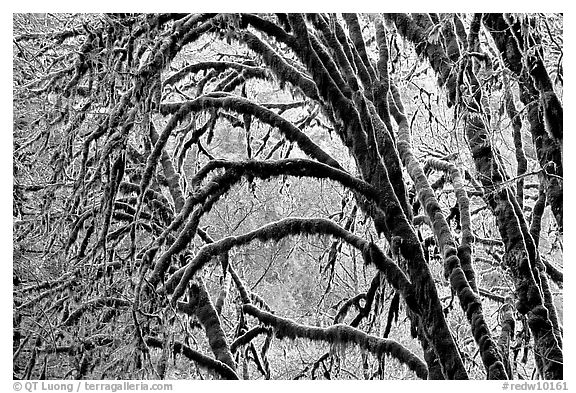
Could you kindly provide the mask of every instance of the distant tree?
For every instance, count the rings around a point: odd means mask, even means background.
[[[563,378],[561,303],[554,294],[561,296],[562,198],[562,15],[533,14],[177,14],[14,15],[14,203],[14,378],[227,378],[397,378],[460,379]],[[271,344],[285,338],[295,340],[298,352],[287,357]],[[388,359],[406,366],[407,372],[390,371]],[[405,312],[408,329],[402,329],[399,313]]]

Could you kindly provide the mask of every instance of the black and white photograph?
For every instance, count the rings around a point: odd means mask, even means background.
[[[563,12],[485,13],[335,13],[324,3],[322,13],[122,13],[12,12],[12,140],[5,147],[12,150],[12,290],[12,358],[12,391],[172,390],[169,381],[236,380],[396,380],[500,380],[492,390],[567,390],[564,361],[564,281],[563,164],[564,16]]]

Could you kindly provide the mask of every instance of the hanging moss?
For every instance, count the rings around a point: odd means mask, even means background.
[[[428,372],[425,363],[414,354],[398,343],[392,340],[380,338],[366,334],[362,331],[346,325],[339,324],[324,328],[302,325],[288,319],[282,318],[264,311],[262,311],[251,305],[243,305],[243,311],[254,317],[267,326],[272,326],[276,337],[280,339],[286,338],[291,339],[303,338],[315,341],[324,341],[334,345],[348,345],[353,344],[359,346],[361,350],[369,352],[373,354],[379,358],[385,354],[393,357],[403,364],[407,365],[409,369],[415,372],[418,377],[426,380]]]

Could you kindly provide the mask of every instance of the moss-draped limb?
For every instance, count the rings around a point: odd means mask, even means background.
[[[180,212],[184,204],[184,196],[181,188],[179,182],[180,177],[175,170],[171,159],[165,149],[162,149],[160,161],[167,181],[168,181],[168,187],[173,200],[176,212]],[[155,145],[159,138],[154,125],[152,121],[150,121],[149,127],[151,143]]]
[[[202,108],[205,104],[203,100],[208,100],[215,105],[226,108],[231,106],[242,112],[253,115],[257,113],[261,114],[259,118],[279,127],[288,140],[295,141],[305,153],[318,160],[339,169],[340,165],[313,142],[299,129],[291,123],[272,111],[242,98],[225,95],[221,97],[204,96],[179,106],[178,114],[187,106]],[[226,192],[230,186],[240,179],[236,171],[226,171],[225,173],[214,178],[208,186],[188,197],[181,210],[168,227],[155,241],[149,252],[155,250],[161,245],[169,235],[181,226],[191,213],[195,205],[202,203],[211,195],[217,193],[222,194]],[[190,240],[190,231],[185,231],[188,235],[180,236],[181,240],[171,246],[170,252],[165,254],[161,264],[157,264],[157,268],[152,277],[154,286],[159,280],[162,272],[166,270],[169,262],[169,257],[183,248]],[[217,163],[213,160],[204,168],[198,172],[191,182],[193,187],[200,182]],[[190,220],[188,226],[193,225]]]
[[[331,76],[322,60],[313,48],[305,21],[301,14],[289,14],[288,16],[296,37],[299,41],[299,45],[295,47],[295,52],[305,65],[312,76],[317,86],[321,97],[333,107],[336,117],[341,118],[352,115],[353,105],[350,99],[346,97],[338,85]],[[345,140],[349,146],[350,140]]]
[[[346,53],[346,50],[338,40],[326,20],[320,14],[311,14],[306,16],[313,21],[312,22],[320,31],[326,42],[328,48],[333,52],[339,67],[347,84],[352,91],[358,91],[359,89],[358,79]]]
[[[385,29],[381,20],[375,21],[376,35],[376,39],[379,50],[379,55],[377,66],[379,77],[375,82],[373,92],[375,105],[368,101],[367,105],[373,119],[374,135],[378,148],[378,152],[384,161],[390,182],[408,220],[412,220],[412,211],[408,199],[408,193],[403,178],[401,161],[398,152],[390,118],[390,112],[388,100],[390,87],[388,68],[388,51],[386,33]]]
[[[426,33],[408,14],[392,13],[390,14],[384,14],[384,17],[394,23],[400,35],[414,44],[417,54],[428,58],[432,67],[438,75],[438,83],[441,87],[445,85],[448,91],[448,101],[450,106],[455,103],[457,95],[456,75],[452,71],[453,64],[447,56],[442,47],[438,44],[430,42]]]
[[[302,15],[294,14],[289,14],[289,18],[295,34],[301,43],[295,50],[312,75],[318,87],[321,97],[332,107],[335,117],[341,120],[344,124],[343,128],[337,127],[339,135],[354,157],[364,179],[384,190],[391,205],[397,205],[391,200],[396,197],[393,192],[389,194],[391,190],[388,181],[388,175],[379,157],[372,160],[367,159],[368,148],[365,131],[361,123],[361,118],[353,101],[345,96],[332,79],[324,65],[312,47],[310,42],[309,33]],[[386,219],[377,211],[371,211],[370,214],[373,218],[378,232],[390,233],[386,229]],[[376,167],[376,177],[374,177],[374,167]]]
[[[520,99],[527,109],[527,119],[530,125],[530,130],[535,147],[538,160],[542,169],[552,176],[547,176],[543,179],[547,195],[547,202],[550,206],[561,231],[563,230],[563,183],[561,179],[563,175],[562,141],[549,134],[546,130],[548,126],[543,113],[541,96],[542,92],[533,84],[533,78],[523,66],[523,57],[522,52],[527,48],[523,48],[525,41],[521,31],[520,22],[516,22],[511,25],[507,22],[502,14],[485,14],[483,20],[484,25],[490,33],[506,65],[519,78],[520,92]],[[556,120],[555,124],[561,131],[563,119],[561,115]],[[529,56],[529,62],[541,62],[538,55]],[[542,70],[542,66],[536,68]],[[544,98],[548,94],[544,92]]]
[[[390,137],[394,140],[393,130],[391,122],[388,99],[390,82],[389,81],[389,73],[388,69],[389,57],[388,42],[386,31],[382,19],[378,18],[374,23],[376,32],[376,41],[378,48],[378,59],[376,64],[376,68],[378,72],[378,79],[375,81],[372,92],[375,105],[378,111],[379,116],[386,125],[386,127],[391,134]]]
[[[362,350],[367,351],[380,358],[384,355],[388,355],[394,358],[403,364],[407,365],[409,369],[415,372],[419,378],[426,379],[428,375],[426,364],[413,353],[394,340],[380,338],[366,334],[362,331],[347,325],[339,324],[324,328],[299,324],[289,319],[283,318],[267,312],[260,310],[252,305],[243,305],[244,312],[256,318],[264,324],[273,327],[276,337],[280,339],[285,338],[293,339],[302,338],[314,341],[324,341],[334,345],[344,345],[353,344],[358,346]]]
[[[219,190],[212,195],[193,212],[190,218],[174,242],[170,246],[167,251],[162,254],[154,265],[154,268],[148,280],[154,288],[162,279],[169,267],[173,256],[185,249],[194,237],[198,228],[202,216],[210,211],[213,206],[228,189],[227,187]],[[148,263],[152,263],[152,257],[156,252],[157,248],[152,248],[144,255]]]
[[[505,262],[512,270],[515,277],[519,310],[523,313],[528,313],[529,323],[535,338],[536,352],[541,353],[547,352],[542,373],[546,378],[559,378],[562,374],[562,353],[554,336],[552,324],[549,318],[548,311],[544,306],[539,286],[534,274],[539,275],[538,269],[534,269],[537,263],[536,257],[531,262],[529,255],[533,247],[523,241],[529,237],[529,233],[520,225],[524,218],[518,215],[519,208],[514,196],[513,201],[507,188],[488,193],[485,197],[496,217],[500,232],[506,246]],[[503,180],[503,175],[500,161],[494,154],[483,120],[478,113],[481,109],[481,103],[473,101],[470,97],[466,97],[470,106],[465,114],[465,130],[475,163],[483,185],[488,190],[495,190]],[[410,26],[411,20],[407,17],[403,17],[402,23],[395,23],[400,30],[401,34],[418,46],[421,42],[411,29],[407,29],[401,25]],[[440,64],[431,59],[431,63],[441,82],[446,74],[446,69]]]
[[[522,84],[520,96],[522,102],[526,105],[527,117],[530,127],[529,127],[534,145],[536,149],[536,155],[544,176],[540,179],[545,189],[546,195],[546,202],[550,207],[560,231],[563,232],[563,176],[562,145],[547,134],[545,129],[541,111],[535,98],[533,87]]]
[[[239,379],[235,371],[226,364],[218,360],[212,358],[192,349],[183,343],[175,341],[172,348],[174,354],[180,353],[190,360],[194,362],[203,368],[209,371],[214,372],[219,375],[224,379],[235,380]],[[156,348],[160,349],[164,347],[164,343],[159,339],[148,335],[145,339],[147,345],[152,348]]]
[[[305,95],[310,98],[315,100],[319,100],[318,90],[316,85],[309,77],[303,74],[291,65],[285,61],[285,59],[277,53],[268,45],[251,32],[246,31],[242,33],[242,41],[253,51],[262,57],[263,62],[267,65],[282,83],[289,82],[294,86],[300,88]]]
[[[216,359],[229,366],[232,370],[236,370],[236,364],[233,359],[227,342],[225,334],[221,326],[220,319],[216,311],[202,279],[198,279],[198,281],[191,284],[188,295],[189,297],[188,302],[184,308],[186,312],[195,315],[198,319],[200,323],[204,328],[209,342],[210,347],[214,354]]]
[[[381,252],[376,252],[377,246],[349,232],[331,220],[319,218],[288,218],[269,224],[255,230],[239,236],[230,236],[213,243],[205,245],[188,265],[180,269],[170,277],[162,289],[163,292],[173,293],[172,299],[173,303],[182,296],[189,282],[195,274],[215,256],[227,251],[234,247],[242,246],[256,240],[264,241],[279,240],[285,237],[302,234],[311,235],[317,234],[322,235],[329,235],[341,239],[359,250],[369,252],[370,258],[365,259],[367,263],[373,263],[379,270],[383,272],[393,287],[402,293],[405,298],[411,298],[413,294],[413,288],[408,279],[395,263]]]
[[[557,379],[563,376],[563,356],[554,332],[549,311],[544,305],[543,293],[540,284],[538,264],[539,258],[532,239],[515,197],[508,188],[494,189],[504,180],[499,163],[494,155],[482,118],[476,113],[468,113],[466,117],[466,125],[465,130],[474,160],[482,182],[485,188],[494,191],[485,195],[487,203],[495,214],[498,227],[506,250],[503,261],[511,270],[515,283],[517,299],[516,307],[520,313],[527,314],[529,325],[534,337],[535,345],[535,352],[539,356],[544,355],[540,372],[545,379]]]
[[[516,189],[517,199],[521,209],[524,207],[524,179],[523,175],[526,173],[527,167],[527,161],[523,146],[522,137],[522,121],[514,103],[513,97],[508,87],[505,92],[505,101],[506,111],[512,124],[513,132],[513,136],[517,166],[516,174],[518,178],[516,182]]]
[[[403,162],[415,184],[419,199],[432,223],[432,227],[444,260],[445,277],[449,278],[452,288],[456,293],[460,301],[461,306],[466,315],[471,326],[474,337],[480,351],[489,379],[508,379],[500,354],[494,341],[491,336],[489,328],[484,318],[480,299],[476,294],[462,268],[455,241],[432,188],[431,188],[419,162],[412,152],[409,126],[403,110],[398,90],[393,87],[392,94],[395,104],[392,108],[392,113],[398,124],[398,149]],[[463,188],[460,175],[455,173],[450,173],[457,178],[452,180],[457,184],[462,192]],[[466,261],[470,263],[468,267],[469,274],[471,269],[471,258],[466,254]],[[469,240],[472,235],[468,230],[467,236]],[[464,195],[459,195],[465,199],[468,198]],[[475,277],[471,273],[471,278]]]
[[[315,35],[310,34],[309,37],[311,48],[315,53],[330,77],[339,90],[345,97],[350,98],[352,93],[352,88],[345,81],[341,71],[336,64],[333,57],[328,52],[325,46],[321,44],[321,43]]]
[[[459,170],[452,163],[434,158],[429,158],[426,163],[426,167],[430,167],[443,172],[449,176],[454,188],[456,196],[462,233],[462,238],[461,243],[458,247],[458,255],[462,268],[471,287],[474,292],[478,293],[475,278],[475,273],[472,264],[472,245],[474,237],[471,231],[471,218],[469,205],[470,205],[469,199],[465,189],[462,177]]]
[[[131,305],[131,302],[123,299],[112,297],[100,297],[102,298],[97,298],[84,303],[71,313],[66,320],[62,322],[62,326],[69,326],[77,322],[81,317],[85,313],[92,310],[104,307],[127,307]]]
[[[262,326],[256,326],[234,340],[230,347],[231,352],[234,353],[240,347],[245,345],[249,343],[260,334],[264,334],[268,333],[268,329]]]
[[[199,170],[195,178],[190,184],[199,186],[199,182],[211,172],[219,168],[227,169],[223,174],[217,176],[209,183],[205,187],[201,188],[187,200],[183,211],[191,209],[194,204],[202,203],[207,197],[222,187],[228,188],[239,180],[241,176],[250,176],[265,179],[276,176],[285,175],[323,179],[330,179],[336,181],[362,196],[365,202],[362,208],[367,210],[367,205],[382,212],[393,212],[395,208],[390,198],[378,189],[362,180],[352,176],[344,171],[319,162],[305,159],[287,159],[274,161],[257,161],[253,160],[241,161],[212,160]],[[168,229],[172,230],[178,227],[176,221],[183,220],[178,216]],[[399,209],[398,202],[395,203]]]
[[[163,85],[173,85],[189,74],[193,74],[205,70],[214,70],[218,72],[222,72],[229,69],[235,70],[239,72],[247,71],[251,75],[257,75],[261,78],[266,78],[267,72],[265,68],[255,66],[252,64],[246,64],[227,61],[205,61],[207,62],[202,62],[191,64],[177,71],[164,80]]]
[[[551,137],[562,143],[563,139],[563,107],[554,90],[553,84],[544,64],[542,51],[539,47],[538,36],[535,40],[534,32],[529,33],[531,21],[510,20],[511,17],[501,14],[488,13],[484,15],[483,22],[492,36],[496,45],[504,58],[508,67],[526,84],[533,84],[539,94],[539,104],[543,114],[543,118],[548,132]],[[525,58],[528,66],[524,67],[524,58]]]
[[[329,178],[340,182],[344,185],[351,188],[355,191],[362,193],[371,201],[378,201],[381,205],[384,201],[380,197],[380,193],[370,185],[354,177],[343,171],[318,162],[302,159],[291,159],[275,162],[261,162],[257,161],[231,162],[220,160],[213,160],[197,173],[197,177],[202,178],[210,171],[219,167],[228,169],[223,174],[214,178],[212,182],[195,193],[187,200],[183,209],[164,232],[156,239],[154,245],[144,254],[149,263],[157,250],[163,242],[187,217],[195,204],[202,204],[196,210],[174,242],[167,251],[163,253],[156,263],[149,281],[152,286],[156,286],[168,268],[172,256],[181,251],[189,244],[196,232],[201,216],[212,207],[219,197],[225,193],[244,176],[249,175],[266,179],[273,176],[285,175],[304,176],[319,178]]]
[[[501,326],[501,332],[498,341],[498,346],[502,354],[504,362],[508,374],[513,379],[514,371],[510,355],[510,344],[513,339],[514,341],[515,327],[515,321],[513,311],[513,306],[509,304],[505,304],[500,310]]]
[[[162,105],[161,110],[162,114],[179,113],[189,113],[195,111],[205,110],[207,108],[221,108],[251,115],[265,123],[278,128],[281,133],[291,142],[295,142],[301,150],[309,156],[334,167],[340,168],[340,165],[317,145],[299,129],[290,122],[271,110],[264,107],[244,98],[218,93],[212,93],[197,98],[197,99],[183,103],[167,104]]]
[[[351,13],[344,13],[342,15],[345,21],[348,26],[348,30],[353,43],[355,48],[356,49],[364,67],[367,71],[369,75],[372,80],[376,79],[376,74],[372,63],[368,57],[366,48],[357,14]]]

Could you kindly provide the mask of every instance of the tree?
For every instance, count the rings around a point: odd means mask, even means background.
[[[388,357],[408,368],[404,377],[446,379],[530,377],[522,363],[543,379],[563,379],[562,326],[553,292],[561,293],[562,179],[562,17],[558,15],[462,14],[262,14],[153,14],[59,15],[14,15],[14,376],[20,378],[110,377],[127,376],[166,378],[185,372],[191,377],[203,376],[197,366],[220,378],[315,377],[321,366],[325,378],[343,377],[348,354],[354,354],[352,377],[394,377],[386,368]],[[322,343],[315,361],[284,360],[301,371],[281,375],[272,343],[284,339]],[[389,337],[402,309],[411,329]],[[298,284],[301,302],[280,300],[284,290]],[[319,280],[310,265],[319,259],[327,261]],[[301,307],[317,318],[286,319]],[[301,259],[296,269],[276,263]],[[497,271],[500,285],[486,275]],[[537,188],[536,203],[527,202]],[[331,300],[335,316],[325,310]],[[187,361],[175,364],[178,353]]]

